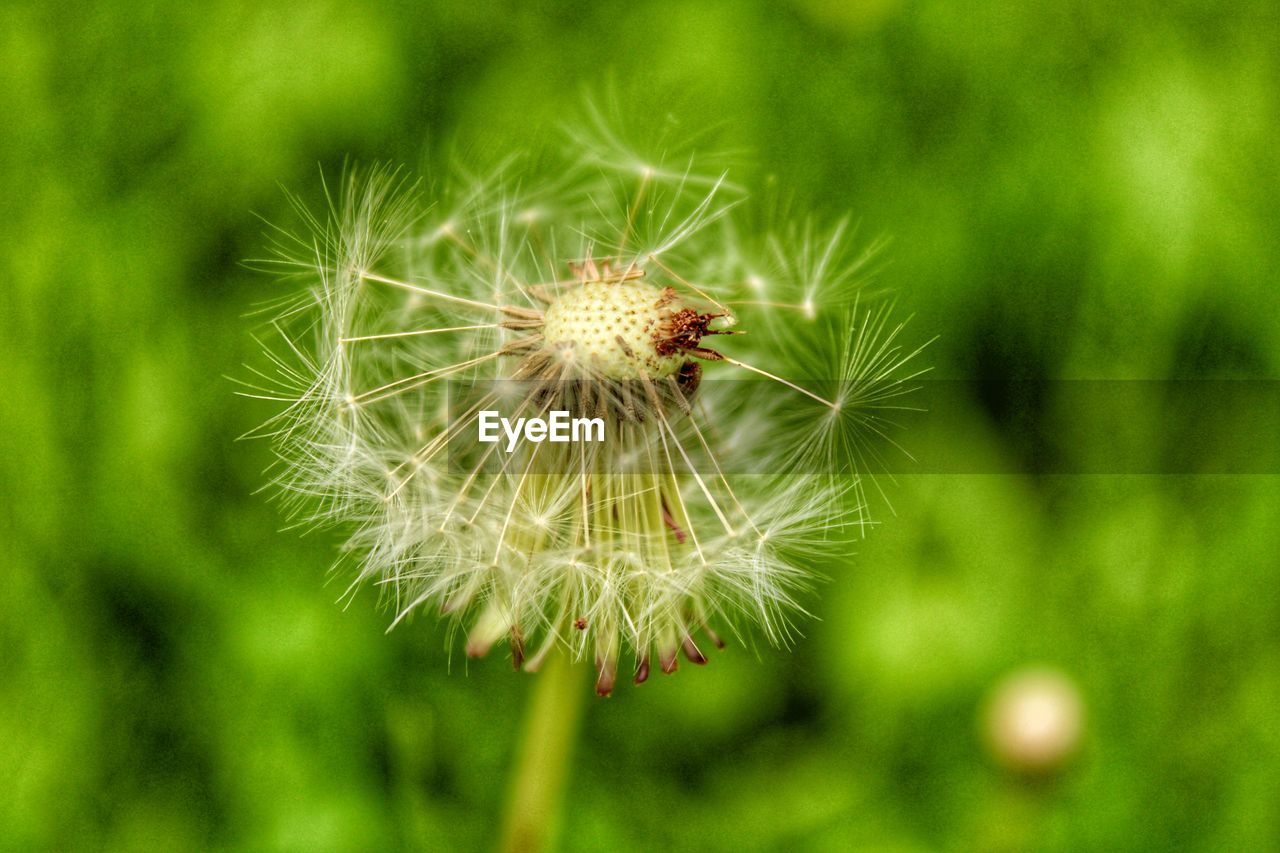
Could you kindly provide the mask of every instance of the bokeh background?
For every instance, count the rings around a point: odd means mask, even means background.
[[[748,174],[822,216],[851,211],[866,235],[894,238],[875,284],[896,294],[938,377],[996,379],[966,410],[949,453],[1022,473],[906,476],[887,488],[895,508],[808,603],[817,616],[793,650],[729,648],[711,663],[589,704],[560,839],[564,849],[1259,850],[1280,848],[1280,486],[1274,476],[1064,475],[1035,455],[1054,438],[1056,378],[1275,378],[1279,356],[1280,32],[1273,3],[899,1],[533,3],[217,2],[8,2],[0,9],[0,488],[0,847],[7,849],[483,849],[491,843],[529,681],[498,659],[467,665],[430,618],[383,635],[389,618],[367,594],[344,611],[327,573],[337,536],[297,536],[260,493],[268,447],[234,440],[269,414],[226,380],[254,356],[246,315],[273,285],[240,261],[263,254],[263,221],[289,219],[281,184],[313,201],[347,158],[433,169],[461,146],[512,151],[581,115],[586,87],[676,91],[691,129],[710,123],[753,164]],[[1047,779],[1002,767],[982,742],[979,720],[991,689],[1012,670],[1042,662],[1065,672],[1081,695],[1087,719],[1079,753]],[[1154,446],[1178,435],[1152,428]]]

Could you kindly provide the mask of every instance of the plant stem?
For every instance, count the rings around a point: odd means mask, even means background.
[[[536,683],[526,717],[525,728],[509,790],[501,845],[499,849],[505,853],[532,853],[549,849],[557,829],[564,784],[576,737],[583,699],[588,691],[580,681],[577,669],[561,649],[549,654],[536,676]]]

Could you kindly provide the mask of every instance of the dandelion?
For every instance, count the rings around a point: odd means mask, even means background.
[[[264,428],[280,453],[274,479],[303,523],[344,525],[351,533],[344,550],[357,567],[352,592],[367,583],[383,589],[399,621],[422,610],[436,610],[462,631],[466,655],[479,658],[504,645],[515,668],[533,671],[584,658],[594,662],[596,693],[610,695],[624,666],[635,684],[678,669],[680,657],[700,666],[731,637],[750,638],[752,625],[775,644],[790,639],[813,570],[842,560],[848,533],[868,524],[864,470],[913,376],[885,309],[865,310],[857,292],[870,255],[854,251],[847,226],[822,231],[810,223],[752,239],[733,220],[744,193],[721,172],[703,172],[695,159],[644,160],[604,133],[553,167],[516,164],[430,192],[432,208],[420,210],[417,191],[393,172],[348,173],[320,216],[299,205],[304,229],[278,232],[272,267],[306,285],[271,307],[269,360],[252,392],[284,403]],[[545,441],[546,420],[565,412],[600,425],[603,441]],[[496,415],[525,426],[524,441],[479,441]]]
[[[883,415],[907,389],[902,351],[883,311],[856,314],[857,269],[838,266],[847,236],[842,225],[822,239],[805,229],[793,255],[777,235],[768,237],[764,256],[753,256],[723,221],[740,196],[723,177],[657,167],[600,169],[588,158],[543,189],[512,170],[469,185],[425,219],[414,210],[415,194],[392,173],[349,174],[323,219],[302,210],[309,232],[279,234],[277,263],[310,286],[275,308],[276,341],[261,390],[288,405],[267,425],[282,458],[275,480],[307,521],[353,524],[347,550],[359,560],[358,580],[381,585],[395,603],[396,621],[428,605],[467,625],[465,652],[478,658],[506,640],[515,666],[534,671],[557,645],[594,658],[601,695],[612,692],[623,647],[635,655],[634,681],[677,669],[679,653],[699,665],[723,641],[714,626],[755,622],[773,642],[787,639],[805,577],[794,552],[827,550],[844,526],[867,522],[861,480],[835,476],[870,434],[882,433]],[[476,436],[481,416],[501,403],[518,419],[581,411],[602,422],[609,441],[525,444],[512,454],[490,444],[464,469],[457,447]],[[749,418],[706,391],[711,370],[753,379]],[[798,363],[823,371],[810,378],[823,394],[780,374]],[[451,405],[464,385],[477,396],[465,406]]]

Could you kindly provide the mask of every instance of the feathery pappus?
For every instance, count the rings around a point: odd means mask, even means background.
[[[396,610],[395,622],[429,607],[465,631],[466,655],[480,657],[502,642],[516,667],[531,671],[558,648],[595,661],[598,693],[609,695],[628,656],[635,683],[677,668],[679,656],[702,665],[725,631],[742,634],[753,624],[772,642],[786,642],[813,571],[846,560],[851,536],[868,524],[866,474],[913,374],[887,306],[867,307],[859,292],[873,248],[858,252],[844,223],[823,231],[810,224],[752,235],[734,221],[745,192],[691,158],[672,165],[586,144],[554,168],[509,163],[491,175],[426,194],[390,170],[349,171],[320,214],[298,205],[303,228],[277,231],[271,268],[301,284],[272,305],[264,362],[249,393],[281,402],[281,409],[259,432],[273,439],[280,458],[272,479],[303,522],[340,525],[350,533],[344,549],[358,568],[352,590],[367,582],[381,586]],[[482,413],[498,411],[516,421],[566,411],[600,420],[604,441],[526,441],[513,448],[475,440]]]

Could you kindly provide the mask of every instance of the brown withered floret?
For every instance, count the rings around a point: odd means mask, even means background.
[[[703,337],[710,333],[708,327],[710,322],[718,316],[713,314],[702,314],[691,308],[684,308],[673,313],[668,323],[655,336],[655,349],[660,356],[667,356],[698,347]]]
[[[691,397],[697,390],[700,384],[702,376],[702,368],[696,361],[686,361],[679,369],[676,379],[679,388],[686,398]]]
[[[731,330],[710,328],[710,322],[726,316],[725,312],[701,313],[692,308],[686,307],[672,312],[666,322],[653,332],[655,350],[658,355],[664,357],[680,353],[686,353],[695,357],[710,360],[719,360],[719,354],[700,346],[702,338],[709,335],[734,334]],[[676,300],[677,294],[673,288],[667,286],[657,302],[659,308]]]

